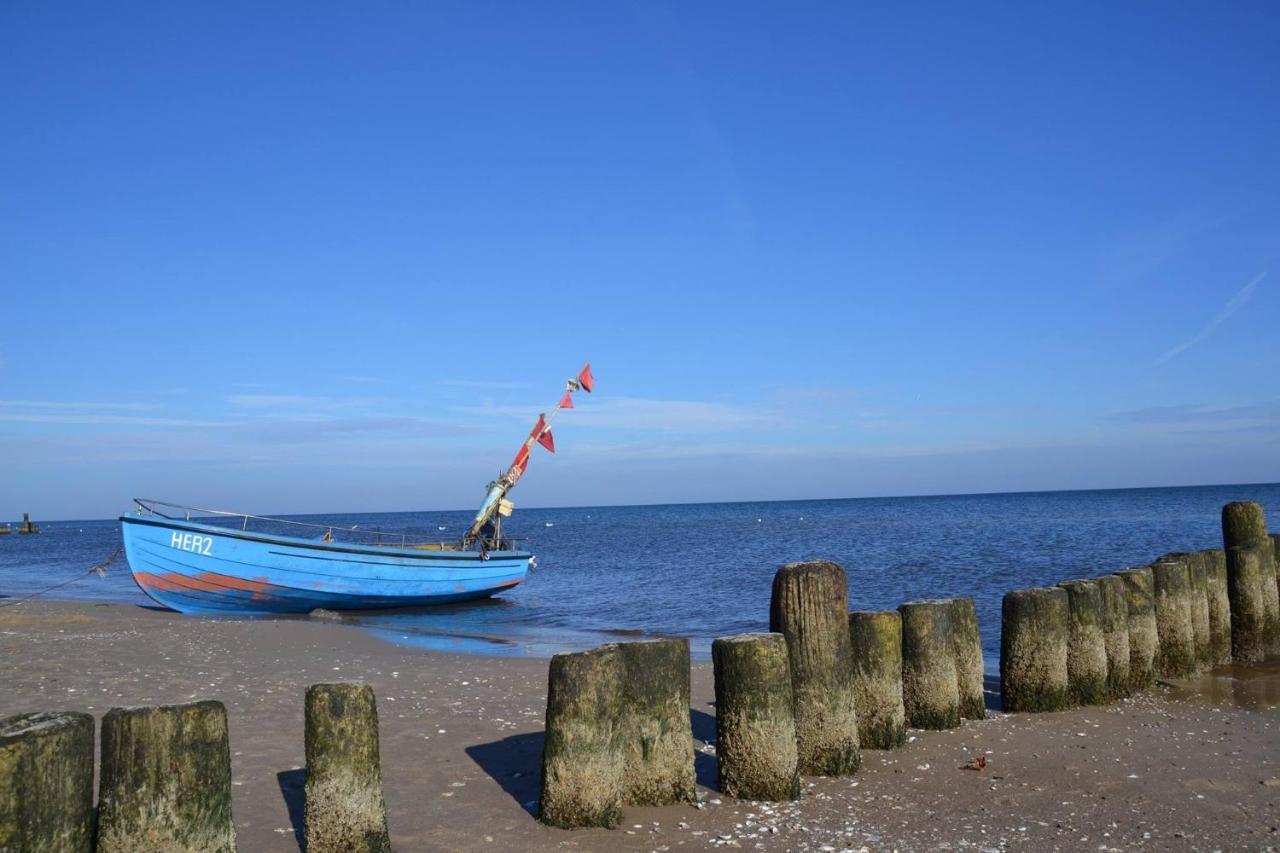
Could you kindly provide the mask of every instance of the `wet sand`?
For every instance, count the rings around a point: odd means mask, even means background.
[[[1235,850],[1280,847],[1280,673],[1275,666],[1225,670],[1106,707],[1042,715],[993,715],[947,733],[911,731],[911,742],[894,752],[865,751],[863,769],[852,779],[807,779],[803,800],[787,804],[752,804],[723,798],[715,791],[714,724],[710,663],[693,664],[693,703],[700,804],[627,810],[622,829],[569,832],[542,827],[532,815],[538,790],[547,661],[463,656],[391,646],[350,626],[305,620],[240,621],[199,619],[123,605],[28,602],[0,608],[0,716],[36,710],[85,710],[99,717],[113,706],[219,699],[229,707],[233,760],[234,812],[241,851],[299,850],[303,752],[303,692],[310,683],[358,679],[374,685],[381,721],[383,774],[391,835],[398,850],[649,850],[741,848],[766,850],[1109,849]],[[987,759],[983,770],[961,769],[978,755]]]

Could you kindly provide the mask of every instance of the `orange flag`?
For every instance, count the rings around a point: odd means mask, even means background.
[[[582,370],[577,378],[581,386],[589,393],[593,391],[594,379],[588,362]]]
[[[567,409],[575,407],[572,401],[572,397],[570,392],[566,391],[559,403],[559,407]]]

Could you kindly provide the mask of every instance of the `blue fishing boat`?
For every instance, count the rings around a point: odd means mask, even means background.
[[[342,610],[424,606],[488,597],[522,583],[535,557],[517,542],[502,535],[502,519],[511,515],[514,506],[506,496],[525,472],[535,443],[555,452],[549,425],[560,408],[573,408],[572,393],[592,389],[594,380],[588,365],[572,380],[551,415],[542,414],[506,471],[488,486],[484,502],[464,536],[457,542],[423,542],[408,535],[197,508],[148,499],[135,499],[135,511],[120,517],[126,556],[135,582],[148,597],[167,608],[182,612],[303,613],[319,608]]]

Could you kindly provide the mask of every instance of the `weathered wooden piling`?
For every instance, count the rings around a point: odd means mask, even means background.
[[[1007,592],[1002,600],[1001,657],[1000,665],[1002,706],[1006,712],[1036,712],[1060,710],[1068,706],[1068,651],[1070,628],[1070,606],[1067,590],[1060,588],[1035,588]]]
[[[953,604],[951,598],[905,602],[899,607],[903,629],[903,684],[904,706],[908,725],[916,728],[942,730],[958,726],[961,720],[954,634]]]
[[[94,719],[88,714],[68,712],[38,712],[13,716],[0,720],[0,851],[7,853],[91,853],[93,846]]]
[[[970,597],[952,598],[952,622],[955,653],[960,714],[962,719],[975,720],[985,719],[986,713],[984,687],[984,659],[975,603]]]
[[[800,788],[792,677],[787,642],[783,635],[775,633],[756,633],[716,639],[712,645],[716,708],[717,754],[719,770],[719,788],[722,793],[744,800],[784,801],[798,799]]]
[[[854,611],[849,614],[849,624],[859,736],[861,748],[888,749],[901,745],[905,739],[905,717],[902,681],[902,639],[901,618],[898,611]]]
[[[18,534],[34,534],[39,533],[39,527],[32,522],[28,513],[23,513],[23,521],[18,530]]]
[[[1186,554],[1190,580],[1189,596],[1195,656],[1198,668],[1204,668],[1212,665],[1210,646],[1211,642],[1210,629],[1210,609],[1208,597],[1209,568],[1201,551]]]
[[[310,853],[391,853],[380,770],[379,731],[375,695],[370,685],[353,683],[312,684],[305,693],[305,738],[306,772],[304,807],[305,849]]]
[[[621,817],[625,764],[620,736],[625,663],[617,644],[609,644],[589,651],[554,655],[550,662],[540,806],[540,819],[545,823],[562,828],[617,827]]]
[[[803,775],[838,776],[853,773],[860,763],[854,683],[847,615],[847,588],[844,570],[834,562],[818,561],[784,565],[774,576],[770,613],[770,630],[786,637],[792,675],[799,770]]]
[[[1260,662],[1266,657],[1268,650],[1266,631],[1266,611],[1262,593],[1264,554],[1262,547],[1227,547],[1225,557],[1231,617],[1231,647],[1233,660],[1240,662]]]
[[[1118,572],[1116,576],[1123,581],[1127,608],[1128,639],[1130,652],[1129,679],[1131,692],[1141,690],[1153,685],[1155,677],[1155,667],[1159,644],[1155,611],[1153,574],[1150,567],[1135,567]]]
[[[1063,582],[1058,585],[1067,591],[1069,599],[1068,679],[1070,698],[1073,703],[1085,705],[1105,704],[1109,699],[1107,686],[1108,670],[1108,658],[1103,623],[1104,615],[1102,587],[1097,579],[1079,579]]]
[[[1231,659],[1231,613],[1227,585],[1227,574],[1225,552],[1220,549],[1208,549],[1200,552],[1206,574],[1206,592],[1209,620],[1209,666],[1229,663]]]
[[[1152,566],[1154,598],[1158,641],[1156,670],[1158,677],[1179,678],[1194,674],[1197,670],[1192,614],[1190,569],[1185,554],[1169,554],[1157,560]]]
[[[624,757],[623,803],[639,805],[662,805],[692,801],[697,797],[690,709],[690,657],[688,640],[672,638],[620,644],[624,668],[623,713],[620,732]]]
[[[1255,589],[1260,597],[1262,611],[1261,640],[1265,654],[1280,652],[1280,591],[1277,587],[1277,570],[1273,544],[1268,533],[1264,511],[1260,503],[1239,501],[1226,504],[1222,511],[1222,523],[1224,547],[1229,553],[1231,548],[1257,548],[1259,552],[1259,579],[1255,587],[1238,589],[1231,599],[1234,619],[1236,598],[1245,599]],[[1251,610],[1256,606],[1245,600],[1246,608]],[[1230,567],[1228,567],[1228,581],[1230,585]]]
[[[185,705],[111,709],[102,719],[97,853],[233,853],[236,847],[231,808],[231,771],[226,709],[220,701],[203,701]]]
[[[1128,607],[1124,581],[1115,574],[1096,579],[1102,594],[1102,625],[1107,661],[1107,692],[1112,701],[1129,695],[1131,689],[1130,668],[1131,651],[1129,642]]]

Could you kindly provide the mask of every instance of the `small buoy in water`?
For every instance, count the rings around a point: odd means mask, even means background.
[[[548,528],[552,527],[555,525],[551,522],[546,522],[545,521],[544,526]]]
[[[762,523],[762,519],[761,518],[757,518],[757,522],[760,523]]]
[[[804,521],[804,517],[802,516],[798,518],[800,521]]]
[[[443,525],[439,525],[437,529],[442,531],[447,529],[447,526]]]

